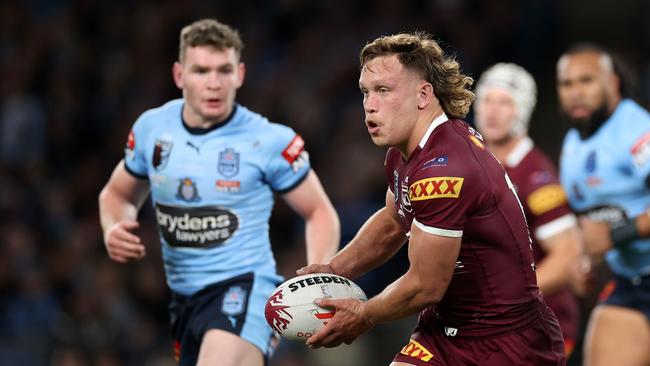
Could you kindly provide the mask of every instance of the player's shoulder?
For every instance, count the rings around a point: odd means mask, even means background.
[[[183,99],[175,99],[167,102],[160,106],[146,110],[139,116],[134,125],[144,128],[149,128],[160,124],[161,121],[176,119],[180,119],[182,111],[183,103]]]
[[[621,101],[619,106],[615,112],[614,118],[620,112],[620,116],[624,123],[628,123],[633,124],[640,122],[646,123],[650,123],[650,113],[644,108],[640,105],[634,101],[630,99],[625,99]]]
[[[522,161],[523,165],[527,170],[534,171],[549,171],[553,172],[556,170],[556,166],[548,155],[537,146],[533,145],[531,149]]]
[[[621,143],[625,143],[637,138],[637,137],[650,131],[650,114],[645,109],[635,102],[629,99],[623,99],[610,118],[607,128],[606,133],[602,134],[604,139],[613,139]]]
[[[419,157],[420,162],[427,166],[435,165],[440,167],[444,166],[470,170],[474,168],[476,164],[481,164],[480,160],[486,157],[492,157],[487,148],[480,133],[464,121],[459,119],[451,119],[438,127],[431,138],[423,147]],[[438,163],[434,163],[437,159]],[[463,164],[459,164],[462,160]]]
[[[292,128],[284,124],[272,121],[271,121],[266,117],[259,113],[253,111],[242,105],[238,105],[237,110],[238,118],[243,127],[252,133],[256,134],[260,138],[264,140],[285,139],[288,137],[293,137],[296,133]]]
[[[440,125],[440,129],[433,134],[431,139],[425,143],[416,159],[408,163],[412,177],[422,179],[435,176],[447,176],[468,177],[478,173],[478,167],[481,163],[480,155],[486,153],[486,147],[479,133],[462,120],[451,120]]]

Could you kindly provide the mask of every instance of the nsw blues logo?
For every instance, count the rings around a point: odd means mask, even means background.
[[[246,302],[247,292],[246,290],[239,286],[231,286],[228,290],[223,299],[221,312],[226,315],[233,316],[239,315],[244,311]]]
[[[240,154],[231,148],[228,148],[223,151],[219,152],[219,160],[217,169],[220,174],[226,177],[230,177],[234,176],[239,173],[239,168]]]
[[[198,194],[196,183],[192,179],[188,178],[180,179],[180,183],[175,197],[180,200],[188,202],[197,202],[201,200],[201,198]]]
[[[166,136],[156,139],[154,149],[152,161],[153,167],[157,170],[161,170],[165,168],[168,162],[170,154],[172,150],[173,144],[170,138],[166,138]]]

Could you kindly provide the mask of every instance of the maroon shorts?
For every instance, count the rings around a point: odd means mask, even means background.
[[[419,322],[408,344],[395,356],[394,361],[420,366],[440,365],[449,366],[507,366],[511,365],[562,366],[566,365],[566,358],[564,354],[564,344],[560,328],[557,319],[547,307],[543,305],[539,319],[518,330],[487,337],[477,337],[461,336],[460,331],[453,337],[454,332],[449,330],[445,331],[444,327],[430,326]]]

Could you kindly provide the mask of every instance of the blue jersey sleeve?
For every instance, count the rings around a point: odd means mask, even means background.
[[[125,152],[124,161],[126,170],[133,175],[139,178],[146,179],[148,178],[148,172],[145,153],[146,149],[145,147],[146,143],[145,138],[146,133],[145,113],[135,122],[128,136],[125,148]]]
[[[622,153],[627,154],[626,161],[631,170],[637,178],[644,181],[650,174],[650,114],[635,104],[633,104],[628,101],[624,101],[625,105],[624,114],[622,113],[623,122],[626,128],[620,128],[619,145],[626,148],[618,150]]]
[[[267,181],[273,190],[282,193],[290,191],[298,185],[307,175],[310,169],[309,157],[304,145],[304,141],[301,136],[296,134],[292,129],[283,126],[272,132],[274,140],[272,144],[266,174]]]

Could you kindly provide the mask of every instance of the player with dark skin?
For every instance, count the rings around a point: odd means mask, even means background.
[[[557,89],[562,114],[572,123],[580,137],[580,146],[587,146],[603,129],[608,128],[606,142],[617,144],[615,148],[611,148],[605,153],[611,165],[622,165],[632,158],[629,153],[622,161],[613,159],[611,151],[629,151],[622,143],[616,141],[616,136],[627,130],[632,134],[637,134],[638,147],[648,146],[643,136],[650,127],[647,111],[638,112],[628,126],[623,125],[629,118],[616,117],[633,108],[633,101],[624,99],[621,90],[621,80],[615,69],[614,60],[607,51],[595,45],[578,45],[563,54],[557,62]],[[591,313],[585,341],[585,365],[594,366],[617,365],[643,366],[650,365],[650,312],[648,292],[650,288],[650,280],[647,273],[635,277],[619,276],[615,278],[616,288]],[[583,214],[579,220],[586,247],[595,262],[601,262],[606,254],[625,249],[627,244],[617,240],[616,230],[606,221],[593,219]],[[634,215],[621,226],[634,233],[627,240],[642,240],[650,237],[650,218],[646,212],[639,215]],[[592,195],[606,202],[614,200],[623,203],[625,192],[618,191],[611,194],[599,193]],[[567,191],[575,186],[567,179],[576,173],[571,169],[561,171],[561,177]],[[647,193],[648,179],[640,183],[636,200],[641,201]],[[593,184],[582,191],[602,189],[603,185]],[[607,179],[606,170],[592,172]],[[645,166],[642,159],[636,164],[641,171]],[[572,205],[586,200],[573,198]],[[637,174],[624,178],[630,182]],[[641,261],[641,255],[632,255]],[[567,150],[566,139],[563,151]],[[595,202],[600,206],[607,203]],[[625,292],[618,292],[625,287]],[[612,267],[615,276],[617,271]],[[622,178],[614,180],[621,182]]]

